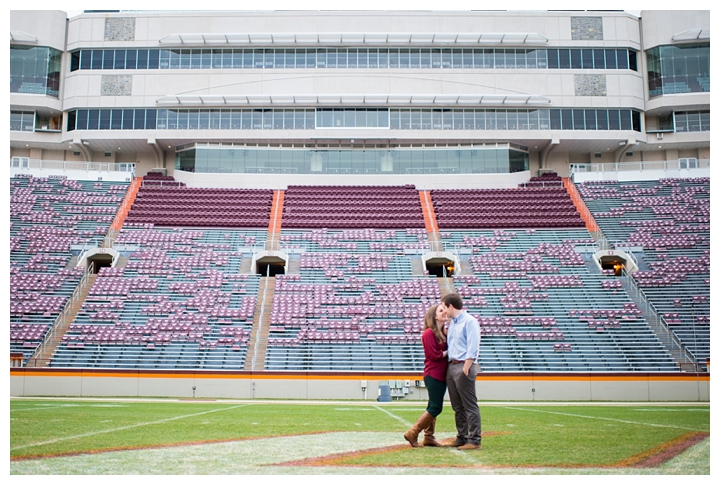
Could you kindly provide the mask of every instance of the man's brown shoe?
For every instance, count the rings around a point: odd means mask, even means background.
[[[455,448],[462,446],[466,444],[466,442],[461,441],[456,438],[455,440],[447,445],[445,446],[452,447],[457,447]]]
[[[459,450],[470,450],[481,449],[481,445],[480,444],[476,444],[470,443],[469,442],[465,444],[456,448]]]

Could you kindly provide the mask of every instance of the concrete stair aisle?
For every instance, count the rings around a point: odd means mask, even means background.
[[[266,356],[272,306],[274,294],[275,282],[275,277],[261,277],[260,285],[258,293],[258,298],[253,319],[253,326],[250,337],[244,370],[249,371],[260,371],[264,370]]]
[[[679,343],[676,342],[670,332],[664,326],[660,320],[659,316],[651,309],[647,301],[636,287],[629,282],[629,277],[622,277],[621,280],[623,287],[628,295],[642,312],[652,331],[678,364],[681,370],[688,369],[695,371],[695,364],[686,354],[681,348]]]
[[[77,289],[73,296],[69,300],[65,308],[53,327],[48,333],[45,339],[39,347],[28,363],[28,367],[48,367],[51,358],[58,346],[62,343],[62,339],[70,325],[74,322],[78,313],[87,297],[90,288],[94,283],[97,277],[97,274],[87,274],[85,280]]]
[[[444,278],[446,277],[438,277],[438,282],[440,289],[441,297],[451,293],[455,292],[453,279],[450,277]]]

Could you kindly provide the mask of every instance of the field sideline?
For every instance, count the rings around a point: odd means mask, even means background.
[[[702,403],[553,403],[502,402],[480,403],[483,422],[483,450],[461,452],[452,448],[410,448],[401,436],[425,408],[423,403],[410,402],[230,400],[83,398],[10,398],[10,475],[468,475],[710,475],[710,405]],[[453,412],[448,403],[437,421],[437,438],[450,442],[454,436]]]

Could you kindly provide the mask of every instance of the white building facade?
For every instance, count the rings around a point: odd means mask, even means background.
[[[68,20],[62,11],[11,11],[10,171],[90,169],[128,176],[160,169],[191,186],[281,188],[295,183],[373,185],[415,184],[421,187],[512,187],[544,171],[593,173],[633,162],[639,166],[683,170],[710,168],[710,11],[643,11],[639,17],[623,12],[424,11],[140,12],[86,12]]]

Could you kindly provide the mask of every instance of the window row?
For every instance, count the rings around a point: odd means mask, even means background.
[[[311,68],[412,68],[435,69],[449,68],[514,69],[629,69],[637,71],[637,52],[626,49],[608,49],[576,48],[554,49],[512,48],[332,48],[213,49],[94,49],[73,51],[71,55],[71,71],[82,70],[138,69],[234,69]]]
[[[376,109],[363,109],[342,108],[334,109],[83,109],[68,112],[68,131],[80,130],[285,130],[339,128],[380,128],[402,130],[626,130],[641,131],[639,111],[625,109]]]

